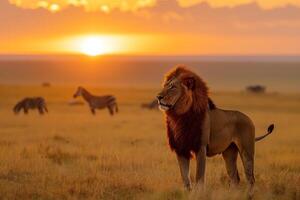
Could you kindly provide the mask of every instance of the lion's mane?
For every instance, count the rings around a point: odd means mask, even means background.
[[[191,153],[196,153],[199,151],[201,144],[207,144],[209,141],[203,141],[203,138],[209,138],[207,137],[202,137],[202,127],[206,111],[207,113],[209,102],[208,93],[208,89],[204,81],[196,74],[185,68],[186,67],[179,66],[167,74],[165,78],[165,82],[166,82],[174,78],[176,78],[183,83],[188,80],[193,80],[192,93],[192,104],[189,109],[185,113],[181,114],[176,113],[176,110],[171,110],[166,112],[167,133],[169,141],[170,148],[178,154],[176,155],[182,156],[187,158],[191,158],[193,154]],[[186,106],[183,102],[178,101],[176,107],[182,107]]]

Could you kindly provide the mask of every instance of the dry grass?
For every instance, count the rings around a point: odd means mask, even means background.
[[[157,111],[142,110],[139,103],[150,101],[155,94],[156,90],[96,89],[92,89],[99,93],[114,93],[118,97],[120,106],[120,114],[115,117],[110,117],[107,110],[99,111],[97,116],[92,116],[86,106],[69,106],[68,101],[74,91],[75,87],[54,87],[48,88],[24,86],[25,87],[0,86],[1,97],[0,105],[0,199],[173,199],[245,199],[246,186],[242,168],[239,160],[239,167],[242,177],[241,186],[235,189],[229,187],[224,164],[220,155],[208,160],[206,179],[206,187],[202,189],[197,188],[190,194],[183,191],[175,156],[168,149],[162,114]],[[263,134],[268,125],[273,121],[276,125],[276,132],[264,141],[257,144],[255,173],[257,182],[255,192],[255,199],[300,199],[300,128],[299,124],[300,114],[300,95],[262,95],[258,96],[234,93],[217,93],[212,95],[218,105],[228,109],[238,109],[248,114],[254,121],[257,127],[257,135]],[[41,118],[36,112],[31,112],[29,116],[15,116],[11,110],[14,103],[22,96],[43,95],[48,101],[50,114]]]

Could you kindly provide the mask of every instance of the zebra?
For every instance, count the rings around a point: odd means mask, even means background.
[[[95,96],[93,95],[84,88],[79,86],[76,92],[73,96],[75,98],[79,97],[77,96],[82,96],[85,101],[89,104],[92,114],[95,115],[96,113],[96,109],[101,109],[108,108],[110,115],[112,115],[112,116],[116,113],[118,113],[118,106],[115,97],[111,95],[99,96]]]
[[[45,99],[41,97],[28,97],[26,98],[25,98],[20,101],[14,106],[13,110],[15,114],[19,114],[23,108],[23,110],[24,114],[28,114],[28,111],[31,109],[38,109],[39,113],[39,114],[43,115],[45,112],[48,113],[48,109],[47,108]]]

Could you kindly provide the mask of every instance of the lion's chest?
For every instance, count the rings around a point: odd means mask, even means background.
[[[191,154],[199,151],[201,144],[202,127],[203,117],[200,115],[193,115],[191,116],[186,116],[183,118],[173,119],[171,118],[167,119],[167,131],[169,142],[171,149],[175,151],[178,155],[183,156],[189,158],[193,155]]]

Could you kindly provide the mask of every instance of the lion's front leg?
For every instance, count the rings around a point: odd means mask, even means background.
[[[177,155],[177,158],[180,169],[181,175],[184,185],[185,189],[189,190],[187,191],[191,190],[191,186],[190,173],[190,168],[189,170],[190,164],[190,159],[188,159],[184,157]]]
[[[197,163],[196,170],[196,182],[202,184],[204,183],[205,177],[206,161],[206,146],[202,145],[200,148],[200,149],[196,156]]]
[[[199,183],[203,184],[205,180],[206,159],[207,151],[207,146],[209,142],[210,134],[210,118],[209,113],[207,110],[203,123],[202,128],[201,145],[198,152],[196,152],[197,167],[196,168],[196,182]]]

